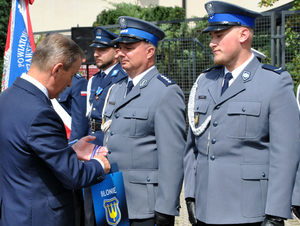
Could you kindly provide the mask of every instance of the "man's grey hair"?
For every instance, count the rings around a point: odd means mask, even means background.
[[[85,55],[83,51],[74,41],[67,37],[61,34],[57,33],[50,33],[38,44],[32,58],[31,65],[36,66],[39,70],[44,71],[51,69],[54,65],[58,63],[62,63],[65,71],[69,70],[72,64],[79,59],[84,59]]]

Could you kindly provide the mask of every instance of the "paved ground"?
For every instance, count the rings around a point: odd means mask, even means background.
[[[182,191],[180,198],[181,199],[180,201],[181,205],[180,216],[175,218],[175,226],[191,226],[191,224],[189,223],[187,211],[186,206],[184,199],[184,196]],[[300,220],[298,219],[294,216],[294,219],[285,221],[285,226],[300,226]]]

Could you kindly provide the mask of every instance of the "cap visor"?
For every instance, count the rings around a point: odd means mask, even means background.
[[[119,36],[118,38],[111,41],[113,44],[120,43],[133,43],[141,41],[141,40],[131,37],[125,36]]]
[[[234,26],[230,26],[226,25],[227,26],[222,25],[224,26],[212,26],[208,27],[201,32],[202,34],[207,33],[211,31],[219,31],[227,29],[232,27]]]
[[[98,48],[106,48],[113,47],[113,45],[106,45],[99,43],[95,43],[97,42],[93,43],[89,46],[91,47]]]

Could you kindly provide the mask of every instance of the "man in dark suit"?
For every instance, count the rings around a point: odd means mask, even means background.
[[[89,119],[90,123],[89,134],[95,136],[96,138],[92,143],[102,145],[103,141],[104,134],[101,130],[102,118],[102,112],[104,104],[105,99],[109,89],[112,85],[126,78],[127,78],[127,74],[122,68],[119,62],[118,54],[119,50],[117,44],[112,44],[111,41],[117,37],[117,35],[101,27],[96,27],[94,30],[95,39],[91,45],[95,50],[94,54],[95,60],[97,66],[100,71],[94,75],[89,79],[87,91],[87,109],[86,114]],[[94,226],[96,225],[90,187],[84,189],[84,193],[85,219],[85,226]]]
[[[177,84],[165,75],[160,74],[155,65],[155,58],[158,41],[165,37],[165,33],[158,27],[148,22],[132,17],[122,16],[118,18],[121,29],[120,36],[112,42],[120,45],[120,63],[128,75],[128,79],[121,81],[113,87],[108,95],[105,109],[103,113],[103,129],[105,133],[104,143],[111,152],[108,157],[111,163],[117,163],[123,174],[130,222],[130,226],[173,226],[175,217],[179,215],[179,196],[182,188],[183,172],[183,152],[185,144],[185,102],[183,92]]]
[[[107,152],[106,148],[97,149],[92,158],[92,151],[95,145],[87,143],[95,138],[88,136],[81,139],[73,146],[69,146],[64,125],[61,119],[52,107],[50,99],[56,98],[67,86],[71,86],[72,80],[80,66],[84,53],[72,40],[62,35],[53,33],[48,35],[38,45],[33,55],[30,70],[16,79],[13,85],[0,94],[0,144],[0,226],[14,225],[33,226],[57,226],[74,225],[74,207],[72,190],[95,184],[103,180],[110,169],[110,165],[104,156]]]
[[[279,226],[284,225],[284,219],[292,218],[291,209],[292,192],[300,156],[299,133],[299,113],[293,90],[293,82],[289,73],[283,69],[270,65],[263,65],[251,51],[251,47],[254,34],[255,19],[262,14],[229,3],[217,1],[211,1],[204,4],[209,16],[209,26],[201,33],[209,33],[211,37],[210,46],[214,54],[214,62],[216,66],[204,71],[198,78],[191,90],[188,106],[189,129],[184,161],[185,171],[185,188],[191,188],[187,195],[194,197],[196,209],[188,208],[192,216],[193,212],[197,221],[192,225],[224,225]],[[186,203],[191,206],[192,199]]]

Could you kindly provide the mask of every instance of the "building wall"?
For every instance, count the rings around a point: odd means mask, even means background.
[[[33,4],[29,6],[32,26],[34,33],[57,30],[63,30],[78,26],[83,27],[90,27],[96,19],[97,15],[106,9],[112,8],[114,7],[107,2],[110,1],[116,3],[126,2],[129,3],[136,4],[137,0],[110,0],[106,1],[100,0],[50,0],[35,0]],[[206,13],[203,5],[209,0],[185,0],[186,4],[186,17],[190,18],[194,16],[199,17],[203,17]],[[150,4],[165,6],[178,6],[182,7],[183,0],[139,0],[139,4],[146,6]],[[248,0],[228,0],[228,2],[239,5],[252,10],[260,12],[272,9],[270,8],[259,8],[258,5],[259,0],[250,1]],[[291,1],[292,0],[279,0],[274,7],[278,7]]]

